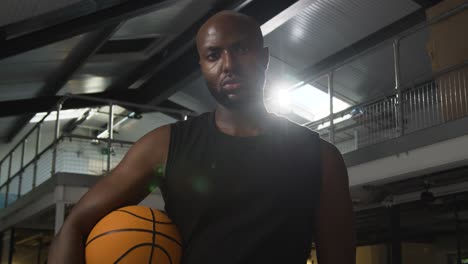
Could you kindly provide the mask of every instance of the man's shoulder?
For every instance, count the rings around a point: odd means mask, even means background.
[[[174,125],[186,126],[190,125],[203,121],[207,121],[212,114],[212,112],[206,112],[198,115],[193,115],[186,117],[188,118],[184,120],[180,120],[173,123],[171,124]]]
[[[296,136],[313,137],[319,138],[319,134],[318,133],[303,125],[294,122],[283,116],[278,115],[274,114],[271,114],[272,119],[275,124],[275,128],[279,130],[282,134],[289,136],[298,137]]]

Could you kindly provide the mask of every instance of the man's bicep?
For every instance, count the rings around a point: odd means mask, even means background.
[[[322,172],[322,180],[320,196],[320,200],[316,216],[315,227],[315,240],[317,245],[317,249],[319,264],[355,263],[355,244],[353,210],[349,190],[347,170],[342,157],[338,150],[330,143],[323,141],[321,142]]]

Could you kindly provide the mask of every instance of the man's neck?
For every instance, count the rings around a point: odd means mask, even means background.
[[[269,115],[264,106],[260,106],[253,108],[238,110],[228,109],[219,104],[215,112],[215,121],[218,128],[224,133],[234,136],[256,136],[260,134],[265,131],[267,122]]]

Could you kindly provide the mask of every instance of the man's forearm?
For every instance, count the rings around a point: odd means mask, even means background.
[[[64,226],[59,233],[54,239],[49,251],[48,260],[47,264],[61,264],[65,263],[70,264],[85,264],[84,251],[84,240],[83,236],[78,228],[74,228],[70,226]]]

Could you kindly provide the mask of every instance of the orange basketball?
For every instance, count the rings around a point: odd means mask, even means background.
[[[88,236],[85,248],[85,256],[87,264],[125,263],[133,263],[176,264],[180,263],[182,248],[180,235],[176,227],[164,212],[142,206],[127,206],[114,211],[104,217],[97,223]]]

